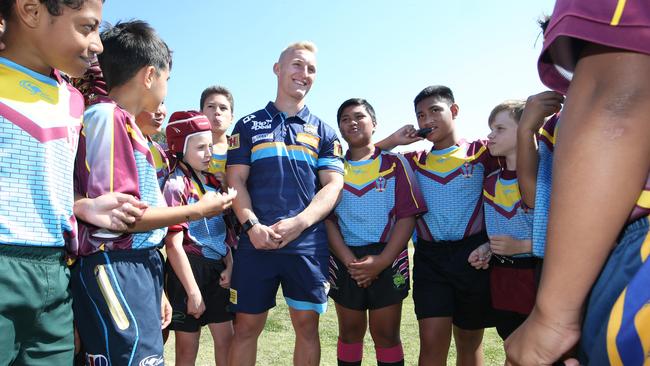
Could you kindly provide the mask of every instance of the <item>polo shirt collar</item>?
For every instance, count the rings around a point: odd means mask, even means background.
[[[297,119],[305,123],[309,122],[311,114],[306,104],[295,116],[299,118]],[[279,111],[276,107],[272,101],[269,101],[265,108],[265,110],[273,120],[279,114],[284,112]],[[286,112],[285,117],[286,119]]]

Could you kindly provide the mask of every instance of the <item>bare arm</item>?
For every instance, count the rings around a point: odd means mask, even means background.
[[[646,83],[650,71],[650,56],[587,45],[577,65],[563,112],[553,166],[553,182],[546,257],[535,308],[527,320],[506,342],[506,348],[511,364],[531,364],[552,363],[576,343],[580,335],[580,320],[587,295],[602,268],[642,189],[650,168],[650,131],[647,127],[647,117],[650,113],[650,84]]]
[[[183,237],[183,231],[168,234],[165,239],[165,246],[168,258],[174,272],[182,284],[187,295],[187,313],[197,318],[205,311],[205,307],[200,290],[195,280],[187,255],[182,247]]]
[[[340,232],[338,225],[334,222],[330,220],[325,220],[326,229],[328,236],[328,245],[331,252],[347,267],[348,267],[350,263],[357,259],[349,248],[345,243]]]
[[[374,143],[374,145],[382,150],[387,151],[391,150],[398,146],[407,145],[422,140],[422,138],[417,136],[415,126],[408,124],[401,127],[393,133],[384,139],[378,142]]]
[[[523,202],[529,207],[533,208],[535,204],[537,174],[538,164],[537,142],[535,136],[536,132],[540,129],[546,117],[558,112],[564,99],[562,95],[558,93],[550,91],[544,92],[530,96],[527,100],[526,105],[518,126],[517,133],[517,178]]]

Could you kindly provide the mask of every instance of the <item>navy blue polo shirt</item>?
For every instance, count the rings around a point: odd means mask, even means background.
[[[242,118],[237,122],[229,139],[227,165],[247,165],[251,167],[246,186],[251,198],[252,208],[261,223],[270,226],[282,219],[294,217],[306,208],[320,188],[318,174],[319,170],[332,170],[343,175],[342,149],[335,131],[304,107],[295,116],[289,117],[269,102],[265,108]],[[286,254],[317,255],[328,255],[327,236],[323,221],[308,228],[295,240],[276,252]],[[254,249],[247,235],[243,234],[239,240],[238,250],[249,250]]]

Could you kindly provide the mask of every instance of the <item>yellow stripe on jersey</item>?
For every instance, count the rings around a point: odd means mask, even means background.
[[[540,128],[539,133],[544,136],[550,141],[552,145],[555,145],[555,134],[556,136],[555,129],[553,135],[549,134],[544,128]],[[557,130],[557,125],[556,128]]]
[[[646,236],[646,237],[640,248],[640,255],[641,259],[644,264],[650,255],[650,231]]]
[[[297,145],[288,145],[290,146],[286,146],[287,150],[304,152],[310,155],[317,160],[318,156],[316,153],[309,149],[305,147]]]
[[[25,73],[19,72],[12,68],[4,64],[0,64],[0,99],[10,100],[28,104],[43,101],[56,106],[59,101],[59,85],[50,85],[44,82],[38,80]]]
[[[615,26],[619,24],[624,8],[625,8],[626,0],[618,0],[616,8],[614,14],[610,23],[610,25]]]
[[[636,331],[643,349],[643,354],[646,355],[646,359],[644,363],[646,366],[650,364],[650,304],[646,303],[636,314],[634,320]]]
[[[94,273],[100,290],[108,307],[110,314],[118,328],[122,330],[129,328],[130,323],[122,306],[117,297],[106,272],[105,265],[99,265],[95,267]]]
[[[344,179],[346,183],[357,186],[363,186],[371,182],[374,182],[379,176],[383,177],[393,172],[396,166],[394,162],[389,169],[379,172],[381,159],[374,159],[371,163],[360,166],[351,165],[346,161],[344,165]]]
[[[639,197],[636,203],[639,207],[646,209],[650,209],[650,191],[644,190]]]
[[[616,342],[616,338],[621,327],[624,307],[624,302],[627,289],[625,289],[616,301],[612,309],[608,323],[606,341],[608,358],[611,366],[624,366],[618,350]]]

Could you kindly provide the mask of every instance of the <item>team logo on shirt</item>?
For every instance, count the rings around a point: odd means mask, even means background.
[[[375,181],[375,185],[376,189],[377,192],[381,192],[385,191],[387,185],[387,181],[383,176],[379,176]]]
[[[474,165],[469,162],[465,162],[462,166],[461,168],[462,174],[465,178],[471,178],[473,174],[474,169]]]
[[[40,97],[42,99],[48,102],[53,104],[55,103],[54,99],[44,92],[39,86],[34,83],[33,83],[28,80],[21,80],[19,83],[20,86],[25,89],[32,95],[36,95]]]
[[[339,141],[334,141],[334,147],[333,152],[335,156],[342,158],[343,156],[343,152],[342,147]]]
[[[240,146],[240,135],[238,134],[234,134],[229,137],[228,138],[228,149],[231,150],[238,149]]]

